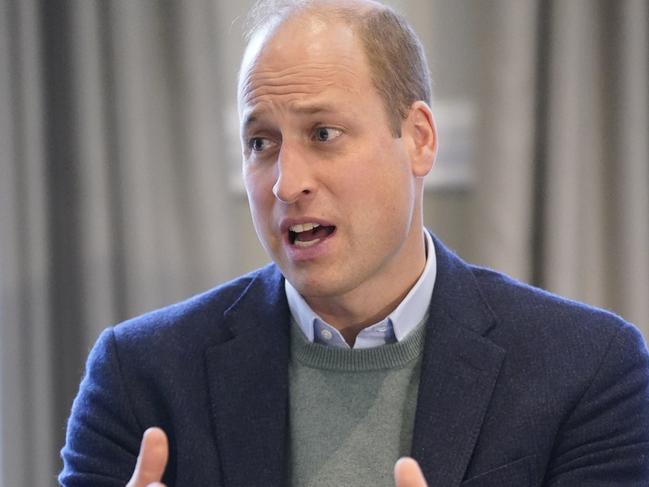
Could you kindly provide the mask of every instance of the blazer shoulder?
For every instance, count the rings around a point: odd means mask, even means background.
[[[583,485],[589,479],[600,479],[603,485],[641,485],[649,473],[649,355],[643,337],[636,328],[619,316],[606,310],[568,299],[529,285],[488,269],[471,267],[482,297],[496,317],[496,325],[490,329],[487,338],[507,351],[500,373],[498,404],[515,419],[517,410],[532,418],[535,426],[526,436],[533,438],[547,467],[545,478],[550,485]]]
[[[158,343],[181,343],[185,346],[194,341],[200,342],[201,346],[225,339],[228,332],[222,324],[225,315],[245,295],[253,290],[260,305],[273,305],[269,302],[264,304],[263,299],[270,289],[278,288],[281,276],[275,265],[269,265],[246,274],[182,301],[162,308],[151,311],[118,324],[112,328],[117,344],[128,343],[132,347],[146,346],[151,347]]]
[[[479,289],[488,306],[496,317],[497,325],[489,332],[489,339],[511,351],[532,357],[544,357],[550,362],[560,357],[567,365],[579,367],[590,363],[594,368],[603,358],[611,346],[616,343],[629,350],[633,350],[632,354],[646,361],[647,349],[643,337],[637,328],[613,312],[566,298],[516,280],[506,275],[485,268],[471,267]]]
[[[540,288],[519,281],[507,275],[483,267],[471,266],[472,270],[481,293],[485,300],[501,322],[525,322],[535,326],[558,327],[562,328],[585,329],[592,333],[616,334],[620,329],[633,326],[620,316],[610,311],[564,297]]]

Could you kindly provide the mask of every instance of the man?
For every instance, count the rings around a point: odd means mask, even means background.
[[[106,330],[95,346],[70,419],[61,482],[65,485],[147,485],[162,481],[168,485],[215,486],[329,485],[474,486],[646,485],[649,481],[649,357],[638,331],[616,316],[523,285],[499,274],[465,264],[422,228],[423,177],[431,170],[437,146],[427,67],[419,41],[402,18],[386,7],[366,0],[331,0],[260,6],[240,71],[239,93],[244,179],[255,228],[274,264],[192,299]]]

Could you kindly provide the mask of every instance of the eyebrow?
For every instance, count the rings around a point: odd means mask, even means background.
[[[331,105],[326,103],[318,103],[314,104],[308,103],[306,104],[297,104],[292,110],[298,113],[307,114],[330,113],[339,111]]]
[[[250,126],[258,120],[258,117],[253,113],[252,113],[244,117],[244,119],[242,125],[243,131],[247,130]]]
[[[335,106],[325,103],[308,103],[304,104],[297,104],[293,107],[291,107],[291,111],[298,113],[298,114],[311,115],[323,113],[335,113],[340,111],[333,107]],[[259,115],[253,110],[250,114],[245,117],[243,123],[243,129],[245,130],[260,119]]]

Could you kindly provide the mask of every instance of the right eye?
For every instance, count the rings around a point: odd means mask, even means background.
[[[271,143],[268,139],[261,137],[254,137],[248,140],[248,148],[254,152],[259,152],[263,151],[269,147]]]

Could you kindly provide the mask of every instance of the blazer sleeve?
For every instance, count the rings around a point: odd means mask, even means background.
[[[118,486],[123,487],[128,482],[137,459],[142,431],[132,410],[120,367],[114,332],[112,328],[102,333],[88,358],[85,375],[81,383],[79,392],[73,404],[67,430],[66,442],[61,452],[64,466],[59,476],[60,485],[68,487],[85,486],[108,487]]]
[[[546,473],[544,485],[549,486],[609,485],[618,487],[649,486],[649,357],[642,337],[636,329],[625,323],[612,339],[606,352],[589,385],[563,422]]]

